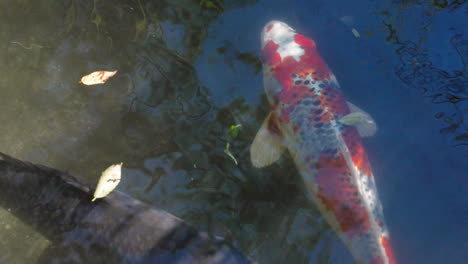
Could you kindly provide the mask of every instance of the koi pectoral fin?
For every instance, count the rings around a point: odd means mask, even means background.
[[[278,122],[276,118],[274,113],[270,113],[264,121],[253,142],[250,149],[250,155],[253,166],[259,168],[267,166],[273,163],[279,159],[285,149],[282,143],[282,136],[278,126]]]
[[[367,113],[362,110],[353,104],[348,101],[348,105],[351,111],[352,112],[348,114],[339,119],[339,122],[345,125],[354,126],[356,127],[361,137],[369,137],[375,135],[377,128],[376,124],[372,117]]]

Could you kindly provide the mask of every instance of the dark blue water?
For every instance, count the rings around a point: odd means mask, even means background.
[[[468,34],[466,1],[330,1],[318,0],[210,1],[215,7],[203,8],[203,1],[124,1],[110,4],[95,0],[85,4],[81,1],[50,1],[47,5],[29,1],[1,5],[0,37],[3,47],[0,53],[0,151],[19,157],[77,173],[93,179],[111,163],[124,162],[124,175],[119,189],[179,216],[197,227],[225,237],[251,258],[262,263],[353,263],[351,256],[306,197],[301,180],[288,154],[270,168],[253,169],[248,154],[250,144],[267,111],[260,69],[260,31],[272,19],[284,21],[300,33],[314,39],[322,56],[335,74],[347,99],[370,114],[377,121],[378,133],[364,142],[374,173],[396,257],[399,263],[464,263],[467,258],[467,221],[468,127],[465,119],[468,115]],[[105,86],[83,87],[77,83],[83,74],[102,69],[120,71]],[[5,261],[21,260],[21,251],[5,242],[0,250]],[[241,124],[238,137],[228,135],[229,126]],[[238,165],[224,153],[227,141]],[[16,236],[11,244],[23,243],[25,234]],[[4,228],[1,234],[11,234],[12,230]]]

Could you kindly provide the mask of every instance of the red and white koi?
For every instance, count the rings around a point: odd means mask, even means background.
[[[360,138],[373,135],[377,129],[375,123],[369,115],[350,103],[346,101],[335,77],[319,54],[314,41],[297,33],[286,24],[278,21],[271,21],[264,28],[262,34],[262,51],[264,74],[264,84],[267,96],[272,109],[255,138],[250,150],[252,163],[256,167],[264,167],[276,161],[287,148],[290,152],[310,194],[327,221],[348,247],[357,263],[388,264],[396,264],[389,242],[389,235],[384,223],[382,207],[378,199],[373,174]]]

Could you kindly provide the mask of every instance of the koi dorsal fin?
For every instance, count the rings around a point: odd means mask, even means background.
[[[273,163],[279,159],[285,149],[282,143],[282,135],[279,129],[278,125],[278,121],[274,113],[270,112],[270,113],[264,121],[253,142],[250,149],[250,155],[253,166],[259,168],[267,166]]]
[[[375,135],[377,128],[376,124],[372,117],[367,113],[360,109],[360,108],[349,102],[347,102],[351,112],[344,116],[339,119],[339,122],[345,125],[355,126],[357,129],[361,137],[369,137]]]

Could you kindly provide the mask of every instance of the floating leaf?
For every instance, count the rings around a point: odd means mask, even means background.
[[[225,149],[224,151],[225,153],[226,154],[233,160],[236,165],[238,165],[238,163],[236,159],[230,151],[230,149],[229,151],[230,144],[228,141]]]
[[[78,83],[81,83],[85,85],[89,85],[104,84],[110,77],[114,76],[117,72],[117,70],[115,71],[97,71],[82,77],[80,82]]]
[[[119,183],[121,179],[121,170],[123,163],[119,163],[121,164],[116,164],[112,165],[103,172],[99,180],[98,184],[94,193],[94,196],[92,200],[94,202],[96,199],[105,197],[106,196],[116,188]]]

